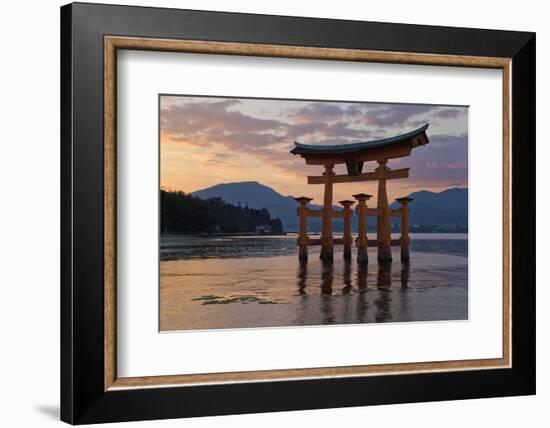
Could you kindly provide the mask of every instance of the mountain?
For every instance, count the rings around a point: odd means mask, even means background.
[[[192,192],[193,196],[203,199],[209,199],[218,197],[231,204],[239,206],[239,205],[257,209],[266,208],[273,218],[278,218],[282,221],[285,231],[294,231],[298,229],[298,219],[296,211],[297,205],[296,201],[290,196],[283,196],[271,188],[255,181],[249,181],[247,182],[241,182],[220,184],[204,189]]]
[[[205,200],[218,197],[230,204],[257,209],[266,208],[273,218],[278,217],[281,221],[285,231],[297,231],[299,222],[296,212],[297,204],[292,196],[283,196],[271,188],[255,181],[241,182],[220,184],[193,192],[192,195]],[[453,188],[437,193],[426,191],[415,192],[408,196],[415,200],[410,204],[410,220],[411,230],[424,231],[431,231],[442,230],[433,225],[445,226],[444,230],[451,230],[458,225],[463,225],[462,229],[468,226],[468,188]],[[320,229],[320,218],[309,218],[308,222],[310,231],[317,233]],[[341,230],[341,221],[334,221],[334,228],[337,232]],[[375,222],[374,218],[369,217],[369,231],[373,230]],[[320,209],[320,205],[311,205],[311,209]],[[353,216],[353,227],[355,231],[356,217]],[[391,208],[399,208],[398,204],[394,203]],[[394,228],[399,225],[394,218]],[[341,209],[334,205],[334,209]]]
[[[451,188],[438,193],[423,190],[423,191],[414,192],[408,196],[414,200],[410,204],[410,220],[411,230],[415,230],[415,226],[424,226],[438,225],[440,229],[450,229],[457,228],[461,230],[467,229],[468,219],[468,188]],[[392,203],[391,208],[399,208],[399,203]]]

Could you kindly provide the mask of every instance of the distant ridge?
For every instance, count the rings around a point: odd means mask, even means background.
[[[298,219],[296,213],[297,202],[290,196],[283,196],[271,188],[256,181],[239,182],[219,184],[208,188],[192,192],[192,195],[204,199],[208,199],[218,197],[231,204],[245,206],[258,209],[265,208],[270,212],[271,216],[279,218],[282,222],[285,230],[297,230],[298,226]]]
[[[429,226],[434,225],[445,226],[444,229],[451,229],[455,226],[463,226],[459,229],[467,228],[468,222],[468,188],[450,188],[437,193],[424,190],[411,193],[409,197],[415,200],[410,204],[410,224],[418,226]],[[393,203],[391,208],[398,208],[399,204]]]
[[[451,231],[456,228],[461,231],[468,226],[468,188],[451,188],[437,193],[424,190],[412,193],[408,196],[414,199],[410,206],[410,223],[413,230],[413,226],[420,227],[420,231]],[[256,181],[246,181],[244,182],[225,183],[192,192],[193,196],[203,199],[220,198],[228,203],[256,209],[265,208],[269,211],[272,217],[278,217],[281,221],[285,231],[296,231],[298,227],[298,218],[296,214],[297,205],[292,196],[284,196],[267,186]],[[310,223],[310,231],[316,232],[320,230],[320,218],[311,218]],[[335,231],[339,230],[341,222],[335,221],[334,226]],[[369,219],[369,225],[374,225],[374,218]],[[399,204],[393,203],[391,208],[398,208]],[[312,208],[321,208],[317,204]]]

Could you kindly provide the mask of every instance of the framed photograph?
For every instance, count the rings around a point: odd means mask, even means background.
[[[535,394],[535,37],[533,33],[75,3],[61,8],[61,153],[62,159],[61,420],[75,424]]]

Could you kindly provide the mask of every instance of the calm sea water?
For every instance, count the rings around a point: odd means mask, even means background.
[[[231,258],[254,257],[270,257],[297,253],[296,236],[291,235],[285,236],[229,236],[203,237],[179,235],[161,235],[160,252],[161,260],[180,260],[200,258]],[[467,234],[411,234],[411,251],[438,253],[468,257],[468,245]],[[398,234],[392,238],[399,238]],[[312,252],[316,251],[314,246]]]
[[[420,321],[468,320],[468,235],[432,234],[412,235],[411,262],[406,264],[400,264],[398,247],[394,247],[394,263],[379,266],[376,262],[376,248],[369,248],[370,263],[362,267],[353,261],[344,261],[341,252],[337,251],[333,263],[324,263],[318,259],[319,247],[312,247],[308,264],[300,264],[297,259],[295,236],[265,237],[209,237],[163,236],[161,240],[160,290],[160,329],[164,331],[207,329],[240,328]]]

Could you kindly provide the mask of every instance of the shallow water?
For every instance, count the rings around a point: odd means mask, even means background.
[[[398,248],[394,252],[394,263],[380,266],[376,261],[376,248],[369,248],[370,264],[361,267],[355,261],[345,262],[338,251],[332,264],[318,260],[318,248],[312,248],[308,264],[300,264],[296,258],[295,237],[250,237],[192,238],[186,242],[178,237],[177,245],[179,254],[185,254],[185,259],[161,261],[160,328],[164,331],[204,329],[242,328],[386,322],[462,320],[468,319],[468,291],[467,240],[462,237],[437,237],[433,239],[414,239],[410,264],[400,264]],[[165,243],[164,249],[174,256],[173,243]]]

